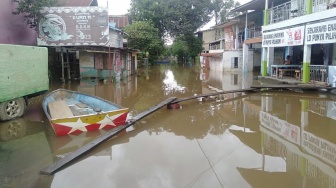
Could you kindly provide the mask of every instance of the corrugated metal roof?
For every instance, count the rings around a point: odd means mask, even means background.
[[[120,15],[118,16],[114,15],[110,15],[109,18],[109,22],[111,23],[115,23],[115,27],[118,28],[122,29],[123,28],[126,26],[130,25],[129,24],[128,16],[126,15]]]
[[[97,5],[97,0],[58,0],[60,6],[65,6],[69,7],[76,6],[84,6],[84,7],[86,6]]]

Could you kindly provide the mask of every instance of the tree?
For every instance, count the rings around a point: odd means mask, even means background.
[[[131,0],[131,7],[129,11],[130,18],[131,22],[140,21],[149,21],[153,23],[156,29],[157,27],[161,36],[163,36],[165,32],[165,29],[162,21],[164,18],[162,13],[164,8],[163,0]]]
[[[43,16],[42,15],[40,12],[41,11],[43,7],[50,7],[55,6],[59,3],[58,2],[57,0],[13,0],[13,2],[18,3],[18,5],[16,9],[17,10],[11,13],[16,14],[24,14],[25,19],[28,26],[29,24],[30,28],[37,28],[38,22]]]
[[[173,55],[177,56],[177,58],[178,62],[183,63],[184,63],[183,59],[187,57],[188,48],[187,47],[187,43],[181,38],[179,37],[175,39],[173,44],[172,45],[172,51]]]
[[[124,28],[124,30],[128,35],[128,45],[133,48],[138,49],[144,52],[149,52],[151,59],[153,59],[161,54],[164,49],[163,45],[163,41],[160,36],[159,31],[151,22],[147,21],[136,21],[129,25]]]
[[[198,38],[196,37],[191,33],[185,35],[177,37],[174,41],[174,42],[172,46],[172,53],[177,56],[178,60],[178,62],[182,62],[184,63],[189,57],[193,59],[193,62],[195,62],[195,58],[202,50],[202,41]]]
[[[213,7],[210,0],[145,0],[131,0],[131,4],[130,15],[131,21],[141,21],[148,20],[152,21],[155,27],[159,29],[162,38],[166,33],[173,37],[194,32],[200,27],[210,21],[212,15]]]
[[[188,48],[188,52],[190,57],[192,58],[193,62],[194,63],[195,63],[195,59],[203,49],[202,44],[203,43],[201,39],[192,34],[189,34],[184,37],[186,42],[187,42]]]
[[[238,15],[240,13],[235,13],[229,12],[234,8],[240,6],[240,3],[233,0],[212,0],[212,2],[214,9],[214,13],[216,25],[217,24],[224,22],[229,19],[234,17]]]

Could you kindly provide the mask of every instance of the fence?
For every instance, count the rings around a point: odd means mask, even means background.
[[[269,9],[269,24],[276,23],[290,19],[306,15],[306,0],[292,0]],[[312,8],[312,12],[314,13],[324,11],[330,8],[332,8],[336,1],[332,0],[313,0]]]
[[[249,29],[248,32],[248,38],[250,38],[261,37],[262,35],[261,28],[260,30],[258,29],[259,30],[252,28],[254,29]]]
[[[324,65],[310,65],[310,79],[311,81],[322,82],[328,83],[328,66]]]

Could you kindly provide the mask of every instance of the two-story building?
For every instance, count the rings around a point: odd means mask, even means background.
[[[262,12],[250,12],[248,18],[246,14],[238,16],[227,21],[214,26],[211,29],[200,32],[202,33],[203,46],[204,50],[201,56],[201,62],[203,66],[212,70],[242,72],[246,72],[260,69],[261,51],[261,36],[262,16]]]
[[[253,0],[248,5],[256,11],[260,11],[262,6],[264,10],[262,33],[262,52],[261,73],[263,76],[272,75],[277,76],[278,72],[274,74],[274,67],[281,66],[288,55],[291,56],[292,66],[297,66],[302,70],[301,74],[303,84],[312,81],[328,82],[336,84],[335,75],[328,75],[328,70],[330,74],[332,69],[336,69],[333,65],[336,65],[336,49],[335,45],[336,39],[336,17],[335,0]]]

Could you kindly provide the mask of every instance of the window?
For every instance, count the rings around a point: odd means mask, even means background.
[[[231,68],[238,68],[238,57],[232,57],[231,60]]]

